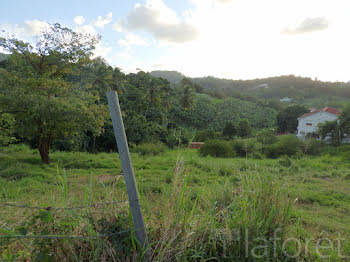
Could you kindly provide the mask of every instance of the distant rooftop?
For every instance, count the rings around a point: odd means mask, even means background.
[[[335,108],[329,107],[324,107],[326,108],[313,110],[312,111],[303,115],[298,118],[298,119],[306,117],[322,111],[327,112],[338,116],[342,113],[340,111]]]

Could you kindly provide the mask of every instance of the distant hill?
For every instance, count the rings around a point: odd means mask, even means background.
[[[166,79],[171,83],[177,83],[181,81],[181,80],[186,76],[181,73],[176,71],[153,71],[149,73],[152,75],[152,76]]]
[[[340,82],[326,82],[310,79],[312,78],[299,77],[292,75],[282,76],[250,80],[234,80],[222,79],[211,77],[193,78],[192,80],[203,87],[205,92],[219,97],[226,96],[243,97],[241,96],[255,97],[265,99],[282,99],[287,97],[299,102],[302,103],[311,102],[305,100],[313,100],[317,99],[320,106],[331,101],[342,101],[350,98],[350,83]]]
[[[244,100],[253,101],[258,99],[279,101],[289,97],[287,104],[291,101],[294,103],[304,104],[311,107],[323,107],[328,106],[337,107],[341,107],[347,102],[350,97],[350,82],[325,82],[305,77],[300,77],[292,75],[281,76],[248,80],[236,80],[216,78],[212,76],[192,78],[192,81],[198,84],[203,88],[203,92],[217,98],[234,97]],[[154,71],[150,73],[154,76],[164,78],[172,83],[176,83],[181,80],[185,76],[179,72],[173,71]]]

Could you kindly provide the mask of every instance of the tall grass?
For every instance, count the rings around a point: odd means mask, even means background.
[[[249,237],[249,246],[254,246],[255,238],[268,238],[276,229],[280,229],[280,235],[285,236],[290,219],[290,200],[285,191],[280,188],[278,184],[272,182],[271,177],[251,171],[241,173],[239,177],[239,186],[231,183],[229,179],[223,183],[217,183],[196,191],[192,190],[188,185],[188,170],[185,166],[183,158],[179,158],[175,165],[171,189],[165,192],[162,197],[152,194],[141,194],[153,261],[199,261],[227,259],[232,260],[238,259],[242,261],[251,259],[251,250],[247,250],[243,240]],[[47,259],[55,261],[98,261],[102,258],[106,261],[136,261],[142,258],[142,254],[135,243],[133,232],[89,241],[76,239],[72,240],[42,239],[27,242],[15,240],[0,240],[0,250],[7,258],[36,260]],[[132,221],[126,205],[120,206],[91,208],[83,211],[68,210],[58,212],[47,210],[31,212],[21,223],[13,225],[7,230],[7,234],[79,235],[93,237],[107,232],[111,233],[121,231],[132,226]],[[60,195],[56,195],[55,202],[67,206],[76,201],[70,191],[69,182],[65,172],[58,174],[58,184]],[[94,187],[98,187],[91,175],[85,188],[84,204],[92,204],[96,199],[93,193]],[[105,194],[109,196],[112,189],[104,185]],[[269,253],[273,248],[272,243],[268,243]]]
[[[234,186],[229,180],[222,184],[216,184],[197,193],[192,192],[187,186],[186,169],[181,158],[176,164],[173,187],[165,199],[157,204],[157,211],[153,216],[150,237],[154,240],[153,251],[153,261],[205,261],[209,260],[248,261],[253,260],[252,248],[258,244],[253,242],[259,239],[268,239],[277,229],[282,240],[286,235],[291,216],[291,201],[288,197],[288,191],[273,182],[269,176],[251,172],[241,173],[239,187]],[[260,260],[265,261],[272,256],[274,248],[273,243],[268,242],[268,254]],[[275,261],[286,259],[281,252],[281,241],[277,247]],[[248,246],[244,242],[248,238]]]
[[[302,253],[294,258],[287,257],[284,251],[293,254],[298,250],[293,242],[283,247],[283,240],[291,236],[301,240],[303,251],[308,234],[303,228],[319,227],[319,223],[327,228],[346,229],[340,221],[329,219],[328,214],[336,215],[343,219],[347,219],[349,196],[346,192],[348,169],[341,158],[330,156],[293,158],[291,166],[284,164],[282,160],[239,158],[225,158],[202,157],[193,150],[168,150],[162,154],[143,156],[138,153],[132,154],[140,193],[143,212],[150,244],[151,260],[158,261],[318,261],[314,253],[306,256]],[[25,147],[17,147],[0,149],[0,166],[13,175],[24,169],[24,176],[15,180],[3,173],[0,183],[1,202],[16,202],[44,206],[78,206],[127,199],[117,154],[104,154],[92,155],[84,153],[75,154],[55,151],[52,156],[56,161],[48,166],[36,163],[37,153]],[[95,237],[99,234],[112,233],[134,228],[127,202],[116,205],[93,207],[81,210],[22,210],[3,206],[0,214],[1,234],[32,234],[69,235]],[[143,255],[132,231],[109,237],[93,239],[61,239],[27,240],[0,239],[0,257],[5,261],[27,260],[52,261],[140,261]],[[285,182],[293,186],[297,185],[291,193]],[[349,255],[349,243],[344,243],[344,249]],[[296,193],[299,199],[295,205]],[[279,240],[274,242],[275,234]]]

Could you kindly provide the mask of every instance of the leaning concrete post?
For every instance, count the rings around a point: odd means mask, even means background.
[[[129,203],[132,214],[137,239],[145,251],[146,249],[146,260],[148,260],[148,244],[146,232],[140,204],[137,190],[135,178],[128,147],[127,140],[123,123],[117,92],[115,91],[107,91],[107,97],[108,103],[113,125],[115,137],[117,144],[120,159],[128,194]]]

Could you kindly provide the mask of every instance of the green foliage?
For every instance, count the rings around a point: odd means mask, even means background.
[[[197,94],[197,102],[191,110],[177,110],[172,111],[172,120],[179,125],[193,128],[201,130],[206,129],[211,129],[215,131],[222,132],[223,129],[226,123],[230,121],[237,123],[242,119],[248,119],[253,127],[258,129],[266,127],[273,127],[275,123],[274,121],[276,113],[276,111],[270,108],[262,107],[254,103],[240,100],[235,98],[221,99],[215,99],[203,94]]]
[[[271,144],[275,143],[277,140],[276,133],[275,135],[275,130],[271,129],[268,129],[266,128],[261,130],[256,134],[257,141],[264,145]]]
[[[234,137],[237,133],[238,129],[235,124],[231,121],[230,121],[226,122],[226,123],[222,132],[223,136],[228,138],[230,139]]]
[[[339,118],[341,126],[341,130],[343,134],[345,134],[349,135],[350,133],[350,104],[348,103],[343,110]]]
[[[190,78],[185,77],[181,80],[180,85],[181,86],[183,87],[188,86],[194,89],[197,93],[201,93],[203,90],[203,88],[197,83],[193,82]]]
[[[200,150],[200,154],[204,156],[223,157],[234,157],[235,153],[228,142],[221,140],[209,140],[205,142],[205,144],[201,146]]]
[[[281,111],[277,114],[277,120],[278,132],[283,132],[293,133],[297,130],[298,122],[297,118],[306,113],[309,111],[306,107],[299,105],[293,105],[287,107]]]
[[[342,138],[343,135],[342,134],[341,125],[339,121],[337,120],[333,120],[335,121],[326,121],[318,125],[318,131],[323,140],[324,139],[328,136],[330,136],[332,145],[336,146],[340,145]]]
[[[248,137],[250,136],[252,132],[252,128],[251,124],[248,119],[243,119],[239,121],[237,127],[237,134],[238,136],[243,138]]]
[[[0,113],[0,146],[4,146],[12,143],[16,141],[16,138],[14,137],[15,129],[15,120],[13,115],[6,113]]]
[[[313,155],[318,155],[322,152],[324,151],[325,145],[323,141],[319,141],[314,138],[307,138],[303,141],[302,142],[302,150],[304,154]]]
[[[179,83],[185,76],[179,72],[175,71],[153,71],[149,73],[155,77],[166,79],[170,82],[173,83]]]
[[[265,105],[277,110],[283,106],[283,104],[279,102],[279,99],[287,97],[293,99],[293,102],[308,104],[311,107],[324,107],[326,103],[329,106],[337,107],[347,101],[350,97],[350,87],[349,83],[339,82],[324,82],[304,77],[299,77],[292,75],[286,75],[284,76],[272,77],[260,79],[248,80],[235,80],[221,79],[209,76],[210,77],[194,78],[193,81],[199,84],[204,88],[204,92],[215,96],[219,94],[223,97],[235,97],[243,100],[250,101],[255,100],[257,103],[261,97]],[[265,84],[268,88],[260,88],[258,87]]]
[[[251,139],[237,139],[230,141],[230,145],[232,148],[236,153],[238,155],[242,157],[245,157],[254,153],[256,153],[260,152],[261,146],[261,144],[257,142],[257,140],[253,138],[249,138]]]
[[[157,155],[165,151],[166,150],[166,146],[164,144],[160,143],[142,143],[144,144],[137,145],[137,146],[133,148],[133,152],[139,153],[139,154],[143,156],[148,155]]]
[[[173,146],[187,145],[192,142],[195,136],[195,132],[193,130],[182,128],[178,128],[170,130],[169,130],[168,134],[166,138],[166,144],[171,148],[175,147]]]
[[[288,156],[284,155],[279,159],[278,163],[282,166],[285,167],[290,167],[292,166],[292,162],[290,158]]]
[[[202,130],[197,132],[194,140],[198,142],[204,142],[208,140],[218,139],[221,135],[219,132],[215,132],[214,130],[208,129],[210,130],[206,129],[208,130]]]
[[[277,140],[274,144],[268,145],[263,148],[263,151],[266,156],[270,158],[278,158],[278,157],[283,155],[290,156],[294,155],[301,151],[302,143],[295,135],[282,135],[284,136],[279,136]]]
[[[10,55],[6,54],[0,53],[0,62],[4,61],[4,60],[8,59],[8,56]]]
[[[195,90],[194,88],[187,84],[182,87],[181,103],[182,109],[187,110],[191,109],[194,105],[196,101],[196,97]]]
[[[283,241],[292,237],[300,240],[302,252],[296,260],[311,261],[322,260],[314,250],[316,241],[306,246],[306,239],[318,239],[326,226],[329,239],[336,243],[338,235],[330,232],[338,232],[347,240],[349,236],[349,218],[346,212],[350,202],[349,185],[349,160],[342,157],[350,155],[349,144],[329,148],[329,154],[315,157],[291,158],[291,166],[280,163],[285,156],[275,159],[209,158],[198,155],[196,150],[181,149],[169,150],[165,153],[144,157],[131,152],[141,198],[144,218],[147,224],[147,231],[152,250],[152,261],[172,261],[176,250],[176,259],[180,261],[195,260],[254,261],[251,251],[259,252],[255,247],[267,244],[268,254],[261,261],[271,260],[271,255],[276,249],[276,261],[295,261],[282,253]],[[3,201],[40,206],[68,207],[126,199],[126,193],[117,153],[90,154],[85,152],[52,152],[52,165],[42,165],[37,152],[22,145],[12,145],[0,148],[0,195]],[[96,236],[100,234],[116,232],[133,227],[127,202],[116,205],[98,206],[82,210],[27,210],[23,218],[23,210],[10,207],[3,207],[0,219],[5,226],[0,234],[42,234]],[[33,261],[39,253],[47,255],[54,261],[98,261],[102,257],[109,261],[119,260],[126,261],[141,260],[140,253],[134,244],[134,234],[129,232],[125,234],[87,241],[78,239],[63,239],[38,241],[30,240],[17,241],[2,239],[0,249],[2,259]],[[25,175],[19,180],[3,177],[14,170]],[[298,253],[299,245],[292,244],[285,247],[291,255]],[[344,240],[342,254],[349,256],[348,241]],[[337,254],[337,245],[332,249],[322,250],[323,254]],[[62,176],[62,168],[66,168],[66,177],[58,178],[56,162]],[[269,241],[277,232],[277,242]],[[237,238],[248,242],[248,246],[238,242]],[[267,243],[259,240],[268,239]],[[338,261],[335,256],[331,261]]]
[[[38,148],[44,163],[50,163],[49,152],[52,141],[56,138],[72,135],[81,130],[90,131],[96,135],[100,135],[107,109],[96,104],[96,97],[82,90],[75,84],[65,79],[68,75],[79,74],[78,68],[87,63],[92,52],[99,39],[95,37],[83,35],[62,27],[58,24],[54,24],[48,30],[39,37],[34,45],[24,42],[13,37],[0,38],[0,46],[11,53],[7,69],[0,69],[0,88],[0,102],[7,112],[11,112],[15,117],[18,128],[17,133],[22,137],[30,139],[37,136],[39,140]]]

